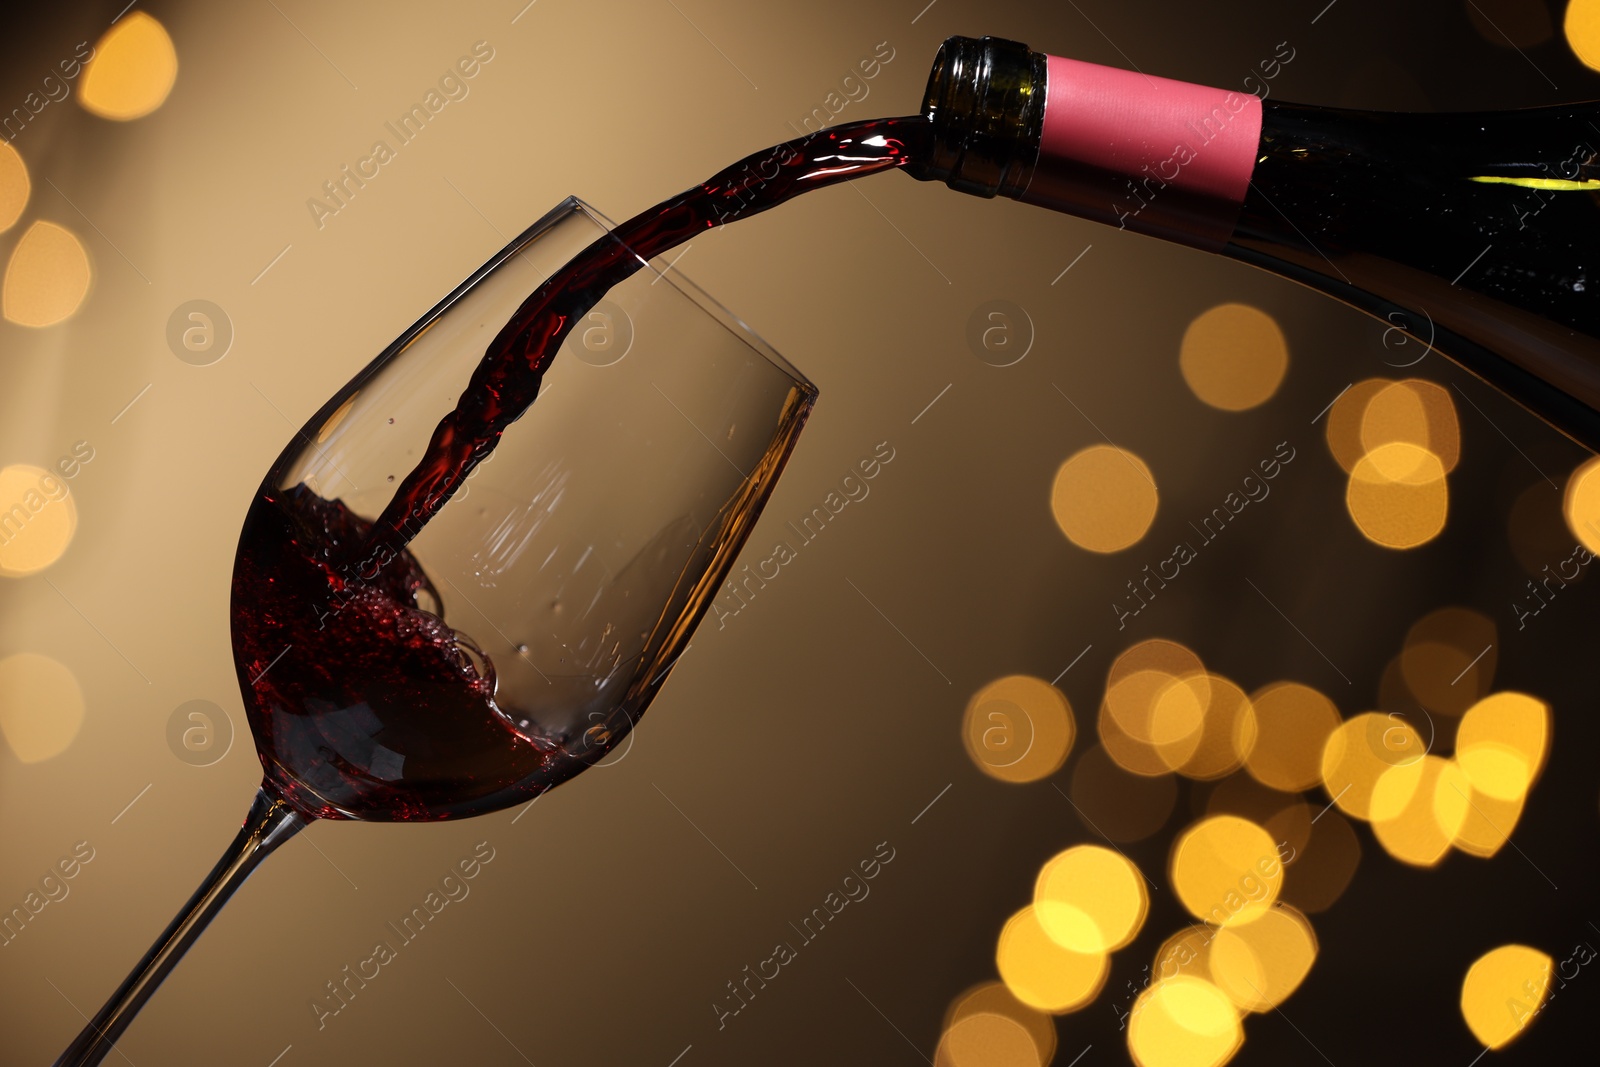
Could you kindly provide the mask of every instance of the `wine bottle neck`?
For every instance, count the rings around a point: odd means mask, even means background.
[[[987,197],[1002,195],[1207,250],[1222,251],[1231,236],[1248,187],[1262,128],[1262,103],[1257,97],[1033,52],[1019,43],[986,37],[980,40],[954,37],[940,47],[922,106],[935,131],[931,159],[910,168],[915,178],[944,181],[953,188]]]
[[[921,110],[935,130],[930,155],[907,166],[912,175],[922,180],[941,181],[958,190],[985,197],[1018,197],[1026,190],[1038,156],[1044,120],[1048,57],[1016,42],[987,37],[980,40],[952,36],[939,48],[930,76]]]

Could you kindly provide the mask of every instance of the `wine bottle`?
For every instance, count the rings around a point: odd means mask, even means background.
[[[985,197],[1001,195],[1238,259],[1334,296],[1439,350],[1591,450],[1600,451],[1600,119],[1600,104],[1586,103],[1491,113],[1413,114],[1345,110],[1289,104],[1038,53],[1012,40],[951,37],[937,54],[922,107],[933,128],[933,148],[906,168],[913,176]]]

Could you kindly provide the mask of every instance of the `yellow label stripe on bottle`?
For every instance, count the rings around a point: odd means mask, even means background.
[[[1560,179],[1510,177],[1505,176],[1471,176],[1468,180],[1479,183],[1512,185],[1532,189],[1562,191],[1600,190],[1600,179],[1592,179],[1579,181]]]

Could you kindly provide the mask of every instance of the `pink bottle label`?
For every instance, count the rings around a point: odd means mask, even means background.
[[[1252,174],[1262,125],[1262,102],[1252,94],[1220,90],[1050,55],[1040,157],[1022,200],[1211,251],[1220,250],[1230,239]]]

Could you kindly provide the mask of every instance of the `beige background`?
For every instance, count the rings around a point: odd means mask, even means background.
[[[1446,603],[1474,605],[1500,626],[1500,685],[1532,690],[1555,707],[1558,745],[1517,838],[1559,893],[1514,855],[1403,871],[1370,843],[1354,888],[1320,926],[1324,958],[1283,1017],[1253,1019],[1240,1063],[1314,1060],[1307,1037],[1334,1062],[1468,1062],[1477,1051],[1453,1006],[1465,964],[1492,945],[1524,939],[1558,953],[1588,931],[1595,891],[1593,582],[1575,588],[1520,634],[1509,606],[1527,579],[1508,546],[1506,511],[1544,472],[1561,484],[1581,451],[1434,356],[1417,371],[1466,390],[1485,414],[1459,404],[1465,444],[1444,536],[1414,553],[1385,552],[1360,538],[1341,506],[1343,478],[1310,420],[1352,379],[1388,374],[1382,324],[1243,266],[1008,202],[985,202],[895,175],[825,191],[695,243],[682,267],[820,385],[822,400],[751,545],[762,548],[883,440],[897,457],[834,525],[723,631],[706,625],[646,720],[628,759],[564,786],[513,826],[514,811],[437,826],[315,825],[243,889],[121,1043],[131,1063],[657,1064],[914,1063],[931,1055],[949,998],[993,974],[993,939],[1049,854],[1093,836],[1049,782],[1010,787],[977,773],[957,731],[968,695],[1003,673],[1052,677],[1089,648],[1060,684],[1087,733],[1108,663],[1132,639],[1172,635],[1247,687],[1293,677],[1330,693],[1347,716],[1374,706],[1380,672],[1417,616]],[[895,56],[841,119],[915,111],[936,43],[950,33],[1010,35],[1046,51],[1231,87],[1285,39],[1298,50],[1275,94],[1306,102],[1409,109],[1525,106],[1600,95],[1557,36],[1523,54],[1480,36],[1462,3],[1336,3],[1206,4],[847,3],[759,6],[701,0],[363,5],[150,3],[180,54],[177,87],[159,112],[123,125],[55,104],[15,142],[35,178],[27,214],[68,225],[86,242],[95,284],[76,318],[38,332],[0,322],[0,462],[47,464],[85,438],[96,456],[72,485],[81,525],[67,556],[40,576],[0,580],[0,655],[39,651],[69,666],[85,692],[82,732],[61,756],[26,765],[0,746],[0,907],[15,904],[78,840],[96,857],[0,957],[0,1061],[48,1063],[120,979],[232,836],[258,777],[230,661],[225,615],[233,548],[250,492],[297,425],[403,328],[517,232],[570,192],[618,220],[781,138],[883,41]],[[1149,462],[1163,494],[1154,531],[1126,553],[1094,557],[1063,540],[1047,508],[1054,469],[1103,432]],[[1227,299],[1269,310],[1289,337],[1290,372],[1275,400],[1243,415],[1203,407],[1178,375],[1178,342],[1192,317]],[[1272,495],[1123,634],[1107,604],[1281,440],[1298,450]],[[309,1002],[480,840],[497,850],[471,891],[319,1033]],[[305,203],[480,39],[496,56],[421,136],[319,231]],[[897,852],[871,891],[721,1032],[710,1003],[883,840]],[[1158,888],[1149,925],[1094,1006],[1061,1021],[1061,1062],[1126,1062],[1110,1004],[1181,914]],[[9,16],[4,104],[118,13],[106,3],[61,16]],[[199,297],[224,307],[237,334],[227,358],[203,369],[174,359],[163,336],[172,309]],[[963,339],[972,310],[997,297],[1026,308],[1037,337],[1025,360],[1002,370],[979,361]],[[241,735],[214,767],[187,766],[166,745],[168,716],[192,698],[225,707]],[[1513,1054],[1537,1063],[1586,1033],[1600,978],[1585,974]],[[1166,846],[1189,812],[1183,795],[1167,831],[1128,851],[1161,886]],[[1299,623],[1314,649],[1250,589],[1248,578]]]

